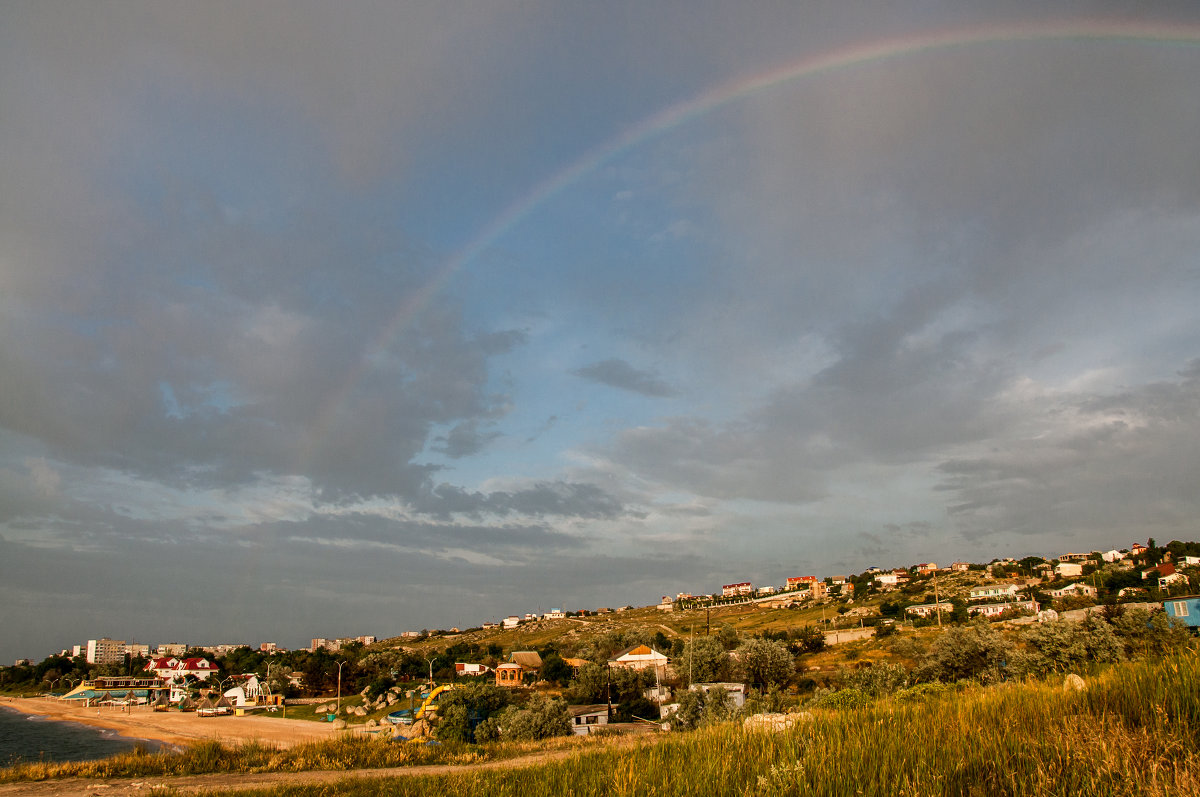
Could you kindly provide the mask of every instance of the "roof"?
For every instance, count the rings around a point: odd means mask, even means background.
[[[588,705],[577,705],[569,706],[568,709],[572,717],[592,714],[603,713],[607,714],[608,710],[607,704],[592,704]]]
[[[656,651],[648,645],[639,644],[618,652],[612,656],[609,660],[614,661],[627,657],[649,657],[667,659],[665,655]]]
[[[510,661],[519,665],[524,669],[529,669],[531,670],[540,669],[542,662],[539,654],[535,651],[514,651],[510,656]]]

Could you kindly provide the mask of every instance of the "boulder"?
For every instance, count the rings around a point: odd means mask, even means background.
[[[743,723],[744,730],[751,732],[778,732],[786,730],[794,726],[801,716],[775,713],[753,715],[746,718]]]
[[[342,730],[346,728],[347,724],[345,720],[339,719],[333,720],[332,727],[336,730]]]
[[[352,713],[356,716],[360,717],[364,716],[369,712],[362,706],[357,706],[352,709]]]
[[[378,727],[379,723],[376,719],[372,718],[365,723],[366,728],[374,728]]]
[[[1069,692],[1073,691],[1078,692],[1084,691],[1088,688],[1085,682],[1078,674],[1071,673],[1066,676],[1063,683],[1063,691]]]
[[[429,723],[423,719],[418,720],[409,727],[409,731],[407,735],[410,738],[427,737],[431,735],[432,729]]]

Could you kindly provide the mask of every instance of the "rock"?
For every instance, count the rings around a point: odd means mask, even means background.
[[[378,727],[379,723],[376,719],[372,718],[366,722],[365,726],[368,728],[374,728]]]
[[[391,706],[398,702],[399,698],[394,695],[389,693],[386,701],[386,705],[390,707]]]
[[[352,709],[352,713],[356,716],[360,717],[364,716],[368,713],[366,709],[362,706],[357,706]]]
[[[426,737],[431,735],[431,728],[427,720],[421,719],[411,725],[408,734],[409,738]]]
[[[773,713],[753,715],[746,718],[743,723],[744,730],[751,732],[779,732],[791,728],[798,720],[798,715],[789,715]]]
[[[1077,674],[1071,673],[1066,676],[1063,683],[1063,691],[1069,692],[1073,691],[1077,692],[1086,691],[1087,686],[1084,680]]]
[[[333,720],[332,727],[336,730],[341,730],[346,728],[347,724],[345,720],[339,719]]]

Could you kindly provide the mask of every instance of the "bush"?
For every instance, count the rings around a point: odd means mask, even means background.
[[[872,697],[879,697],[889,695],[908,685],[910,677],[906,668],[899,664],[885,662],[859,669],[843,671],[841,678],[841,686],[849,688],[855,688]]]
[[[1125,659],[1123,646],[1108,623],[1089,617],[1082,624],[1061,620],[1039,624],[1031,628],[1024,634],[1024,638],[1033,648],[1026,661],[1027,669],[1036,673],[1049,672],[1064,672],[1079,668],[1089,662],[1115,662]]]
[[[681,695],[678,708],[667,718],[671,725],[672,730],[690,730],[730,719],[736,714],[736,708],[731,695],[724,688],[715,687],[707,690],[688,690]]]
[[[1009,661],[1014,659],[1016,652],[1012,644],[984,620],[980,619],[968,625],[947,629],[933,644],[924,662],[920,664],[914,674],[919,681],[955,681],[968,678],[977,680],[982,683],[992,683],[1007,676]]]
[[[499,714],[488,718],[476,728],[476,738],[481,741],[503,740],[522,741],[535,741],[558,736],[568,736],[572,734],[570,715],[565,702],[560,699],[534,695],[525,707],[510,706]]]
[[[834,691],[820,691],[808,704],[812,708],[852,709],[870,704],[870,697],[855,686]]]

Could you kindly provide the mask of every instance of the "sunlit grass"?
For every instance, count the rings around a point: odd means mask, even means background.
[[[1086,693],[1064,691],[1059,681],[1008,684],[990,688],[976,687],[911,701],[881,700],[857,709],[812,711],[811,719],[782,734],[749,733],[732,723],[625,747],[581,751],[568,759],[515,769],[488,769],[438,777],[424,776],[345,782],[319,788],[327,795],[475,795],[524,797],[530,794],[593,795],[830,795],[907,795],[1200,795],[1200,763],[1195,744],[1200,704],[1200,665],[1193,656],[1178,656],[1160,662],[1117,665],[1091,679]],[[251,793],[276,795],[311,794],[313,787],[289,786]]]

